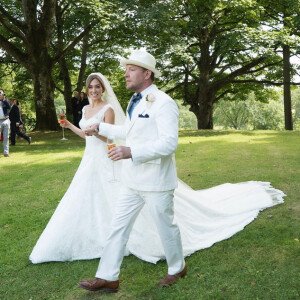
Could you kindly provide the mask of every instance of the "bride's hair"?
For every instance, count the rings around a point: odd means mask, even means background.
[[[86,83],[86,94],[89,95],[89,86],[91,83],[91,81],[95,79],[99,81],[102,88],[102,92],[103,94],[106,90],[105,85],[103,81],[100,77],[101,76],[99,76],[95,74],[92,74],[87,78]]]

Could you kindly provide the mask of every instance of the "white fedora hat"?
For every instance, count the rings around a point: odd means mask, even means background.
[[[140,66],[153,72],[156,77],[161,76],[161,72],[159,71],[155,68],[156,64],[156,61],[154,57],[149,53],[145,51],[141,50],[136,50],[131,53],[130,58],[126,59],[124,58],[120,59],[120,64],[124,67],[129,64]]]

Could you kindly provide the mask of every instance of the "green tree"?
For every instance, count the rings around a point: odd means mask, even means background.
[[[298,27],[300,30],[299,23],[300,4],[298,0],[291,0],[289,1],[279,0],[275,2],[268,0],[261,0],[260,2],[264,7],[269,18],[269,25],[276,31],[281,33],[280,46],[279,51],[282,52],[283,62],[283,78],[284,100],[285,130],[293,130],[292,110],[291,93],[291,82],[295,73],[291,65],[290,58],[296,54],[298,40],[294,38]]]
[[[56,17],[57,29],[56,33],[58,42],[58,49],[54,48],[56,52],[65,48],[69,40],[73,38],[74,31],[83,30],[91,21],[91,14],[97,20],[97,24],[85,35],[81,42],[76,45],[72,51],[60,59],[59,63],[54,70],[56,89],[60,91],[64,96],[68,114],[71,113],[71,105],[70,100],[74,89],[81,91],[84,89],[87,74],[93,72],[100,72],[112,79],[112,77],[118,76],[118,68],[119,64],[115,57],[123,54],[123,48],[129,47],[131,42],[131,32],[126,23],[126,19],[120,14],[121,4],[119,1],[107,1],[103,4],[98,1],[92,1],[88,7],[78,7],[77,3],[70,4],[66,7],[58,4],[56,10]]]
[[[229,128],[233,128],[237,130],[245,129],[249,129],[248,124],[250,114],[249,107],[249,102],[244,100],[228,100],[222,99],[215,105],[214,116],[214,122],[215,124],[225,128],[225,129]]]
[[[261,102],[255,93],[252,93],[241,99],[232,97],[230,100],[223,99],[216,104],[214,118],[216,124],[224,128],[245,129],[251,129],[258,130],[263,129],[282,130],[284,127],[284,118],[283,107],[280,93],[272,88],[265,91],[264,96],[266,103]]]
[[[300,130],[300,88],[296,88],[298,89],[292,90],[292,109],[293,119],[294,129],[296,130]]]
[[[163,79],[166,84],[174,86],[167,91],[174,94],[176,98],[183,99],[185,105],[189,105],[191,111],[196,115],[199,129],[213,129],[213,110],[214,104],[227,95],[239,92],[247,93],[254,89],[262,89],[264,86],[255,84],[268,84],[269,80],[266,76],[267,69],[276,68],[282,61],[281,57],[275,55],[273,50],[276,46],[274,36],[261,25],[264,15],[260,6],[253,0],[242,1],[238,0],[229,1],[221,0],[217,1],[191,0],[183,1],[155,1],[155,8],[152,0],[152,6],[141,13],[141,21],[137,22],[137,26],[145,26],[149,36],[152,35],[147,46],[160,56],[163,63],[164,75]],[[157,23],[150,22],[156,15]]]
[[[0,47],[26,69],[31,76],[34,88],[34,101],[36,112],[36,129],[44,130],[48,129],[52,130],[58,127],[56,118],[56,114],[54,104],[54,93],[55,85],[52,74],[53,67],[62,57],[72,50],[79,41],[90,31],[91,23],[70,42],[66,48],[54,53],[50,51],[50,45],[52,41],[55,24],[55,12],[58,1],[54,0],[41,1],[33,0],[25,0],[12,2],[7,0],[3,0],[0,6],[0,21],[2,25],[0,32]]]
[[[216,103],[228,95],[263,90],[266,86],[283,85],[282,60],[281,54],[276,51],[282,48],[282,42],[286,35],[286,31],[278,26],[273,28],[273,20],[258,0],[213,0],[153,1],[129,1],[137,34],[147,34],[147,39],[143,44],[160,59],[161,68],[165,70],[162,85],[166,86],[167,92],[172,93],[176,99],[183,99],[185,105],[189,106],[191,111],[196,115],[199,129],[213,129],[213,108]],[[294,39],[290,35],[288,39]],[[171,84],[172,88],[167,88]]]

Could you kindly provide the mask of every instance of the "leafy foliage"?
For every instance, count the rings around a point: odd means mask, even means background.
[[[263,101],[265,93],[271,85],[282,85],[282,45],[289,45],[292,55],[299,53],[299,0],[284,1],[258,0],[186,0],[182,1],[176,0],[169,1],[155,0],[144,1],[130,0],[88,1],[62,0],[51,0],[48,5],[55,3],[55,24],[49,29],[52,33],[45,42],[50,63],[48,70],[54,82],[55,93],[49,93],[49,98],[63,94],[68,111],[70,108],[70,100],[73,89],[83,90],[85,79],[90,72],[100,71],[110,79],[124,108],[130,95],[125,89],[117,57],[125,55],[130,49],[144,47],[158,58],[158,68],[163,71],[163,76],[156,83],[178,100],[180,100],[197,116],[197,128],[213,128],[213,116],[214,106],[220,99],[246,99],[250,93],[254,91],[258,100]],[[16,61],[16,53],[8,50],[5,43],[9,42],[23,53],[28,46],[17,33],[23,28],[17,21],[26,22],[22,8],[22,1],[13,2],[6,0],[0,4],[0,14],[3,25],[0,29],[0,47],[5,50],[0,53],[0,58],[6,67],[4,74],[14,78],[15,74],[28,72],[29,67],[22,68]],[[27,89],[37,84],[29,78],[24,81],[18,76],[20,95],[32,93],[28,98],[35,99],[32,106],[36,109],[38,100],[34,90],[26,92],[23,88]],[[33,17],[39,25],[46,17],[44,13],[47,7],[46,2],[41,0],[36,2],[38,9]],[[292,77],[297,75],[297,66],[290,69]],[[41,41],[41,33],[47,26],[41,27],[36,39]],[[4,82],[13,94],[10,84],[0,78],[0,84]],[[26,60],[18,60],[24,64]]]
[[[280,93],[270,89],[268,95],[264,94],[264,99],[268,103],[263,103],[258,99],[256,94],[252,93],[245,99],[236,99],[233,97],[230,99],[219,101],[215,108],[214,119],[215,117],[215,124],[223,128],[246,129],[255,129],[253,130],[264,129],[281,130],[284,128],[283,123],[284,118],[283,115],[283,106],[280,100]]]
[[[55,129],[57,125],[54,104],[54,88],[64,93],[68,112],[70,105],[70,100],[72,92],[72,81],[78,76],[77,83],[73,84],[81,89],[84,84],[84,74],[88,56],[88,62],[94,61],[93,66],[101,64],[108,65],[108,60],[121,51],[121,44],[124,48],[129,41],[130,31],[126,27],[123,16],[119,12],[118,1],[93,1],[92,4],[85,1],[78,1],[70,0],[66,1],[53,0],[32,2],[21,1],[15,6],[6,0],[0,7],[0,20],[3,26],[0,30],[0,47],[4,50],[3,57],[7,59],[11,56],[14,60],[11,64],[20,64],[31,76],[33,88],[34,104],[37,116],[37,129]],[[83,57],[81,40],[89,34],[89,40],[84,51],[85,57]],[[83,71],[78,74],[78,67]]]
[[[184,1],[152,1],[144,6],[140,5],[138,9],[132,4],[131,9],[135,11],[131,18],[136,20],[136,31],[143,29],[142,33],[147,32],[148,39],[143,44],[161,58],[164,77],[164,84],[169,87],[168,92],[172,93],[178,99],[183,99],[184,104],[189,106],[191,111],[195,114],[198,120],[198,128],[213,128],[212,113],[214,104],[227,95],[239,93],[245,94],[255,90],[261,90],[265,87],[261,84],[271,84],[281,79],[282,75],[280,66],[282,59],[275,51],[283,34],[279,28],[272,30],[264,25],[270,20],[263,7],[256,1],[219,1],[188,0]]]
[[[299,88],[292,91],[292,101],[293,105],[292,107],[293,119],[294,129],[299,130],[300,130],[300,90]]]

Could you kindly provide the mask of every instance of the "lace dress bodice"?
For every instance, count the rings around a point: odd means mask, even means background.
[[[96,123],[100,123],[104,121],[104,117],[105,113],[108,109],[113,107],[109,104],[106,104],[103,108],[98,111],[98,113],[87,119],[86,120],[86,116],[85,107],[83,107],[82,114],[82,118],[79,123],[80,128],[83,130],[89,125],[95,124]],[[97,146],[102,149],[101,153],[104,149],[106,153],[106,143],[104,142],[100,139],[94,136],[86,136],[86,147],[85,151],[89,151],[91,155],[99,155],[99,152],[95,151],[94,147]]]
[[[91,125],[95,123],[99,123],[104,121],[104,116],[106,111],[110,108],[112,108],[113,107],[109,104],[106,104],[103,108],[99,110],[96,114],[88,119],[86,119],[86,116],[85,107],[83,107],[82,114],[82,118],[79,123],[81,129],[83,130],[87,127],[85,126]]]

